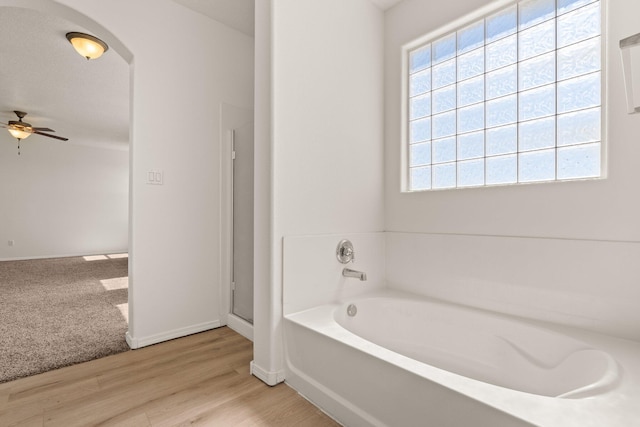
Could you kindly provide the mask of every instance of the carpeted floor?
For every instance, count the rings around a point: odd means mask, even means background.
[[[38,260],[0,262],[0,383],[129,350],[125,341],[128,288],[128,259],[125,255],[62,258]]]

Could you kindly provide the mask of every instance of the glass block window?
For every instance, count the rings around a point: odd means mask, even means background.
[[[590,178],[601,177],[601,113],[602,103],[601,80],[601,6],[599,0],[524,0],[408,52],[408,189],[412,191]]]

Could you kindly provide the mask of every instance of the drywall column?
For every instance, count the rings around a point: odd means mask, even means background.
[[[272,172],[273,168],[272,159],[273,144],[272,133],[272,88],[271,49],[272,41],[271,32],[272,25],[271,18],[272,0],[264,0],[255,2],[255,91],[254,166],[254,342],[254,359],[251,364],[251,372],[269,385],[274,385],[283,380],[282,365],[278,325],[278,304],[273,302],[277,295],[272,272],[274,237],[272,231],[273,214],[272,207]]]
[[[270,205],[260,200],[261,211],[270,210],[270,270],[257,258],[256,270],[262,277],[256,279],[255,357],[252,372],[270,384],[282,380],[282,240],[284,236],[381,231],[383,224],[382,89],[383,13],[368,0],[278,0],[270,5],[256,3],[256,61],[260,85],[269,85],[271,91],[256,92],[256,150],[266,150],[266,136],[270,131],[271,157],[271,174]],[[267,194],[264,182],[269,172],[256,164],[257,193]],[[257,231],[260,240],[267,224],[263,214],[261,221],[263,231]],[[259,41],[260,37],[269,37],[269,46]],[[271,121],[271,128],[265,125],[267,114]],[[270,70],[271,78],[264,76],[265,70]],[[267,273],[270,278],[268,284],[264,282]],[[259,246],[267,247],[263,240]]]

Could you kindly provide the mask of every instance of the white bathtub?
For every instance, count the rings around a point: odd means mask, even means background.
[[[347,314],[347,304],[337,308],[333,316],[338,324],[360,337],[405,356],[454,373],[478,380],[520,391],[554,397],[577,398],[592,396],[611,390],[618,382],[620,373],[617,364],[607,353],[569,337],[516,320],[488,312],[477,311],[431,301],[402,298],[391,298],[379,296],[359,300],[352,306],[357,307],[357,314],[352,317]]]
[[[343,424],[349,426],[506,426],[640,426],[640,382],[638,372],[640,344],[577,330],[547,327],[510,317],[397,292],[383,291],[339,304],[329,304],[285,316],[285,343],[288,383]],[[346,309],[351,303],[357,307],[357,315],[349,316]]]

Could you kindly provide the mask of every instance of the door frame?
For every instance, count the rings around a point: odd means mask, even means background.
[[[232,294],[233,248],[233,155],[232,151],[233,137],[233,130],[253,120],[253,109],[238,107],[230,104],[222,103],[220,109],[220,219],[220,288],[221,324],[229,327],[249,339],[253,342],[253,325],[232,313]]]

